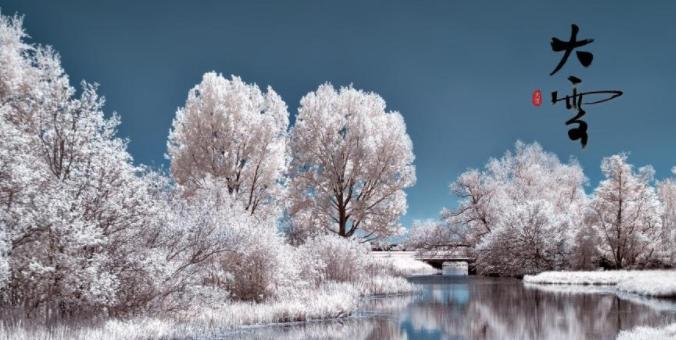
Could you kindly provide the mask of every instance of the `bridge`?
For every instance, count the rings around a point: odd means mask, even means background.
[[[441,267],[443,262],[466,262],[468,263],[473,262],[473,258],[469,257],[464,251],[450,250],[424,250],[422,251],[416,251],[414,258],[418,260],[426,262],[436,267]]]
[[[466,249],[462,248],[457,248],[450,250],[447,249],[443,250],[439,249],[431,250],[405,251],[374,251],[371,253],[375,256],[384,257],[408,257],[428,263],[436,268],[441,269],[444,262],[459,263],[466,263],[472,267],[471,265],[474,261],[474,258],[468,255]]]

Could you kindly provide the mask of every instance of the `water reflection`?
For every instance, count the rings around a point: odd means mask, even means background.
[[[526,287],[518,280],[469,277],[449,277],[435,276],[411,279],[422,287],[422,291],[414,296],[372,299],[365,303],[357,318],[334,322],[310,323],[286,327],[268,327],[231,335],[238,338],[255,339],[495,339],[614,339],[619,330],[630,329],[639,325],[657,327],[676,321],[676,302],[668,300],[643,299],[632,296],[617,296],[607,291],[599,290],[590,293],[583,290],[569,291],[558,291],[554,288]]]

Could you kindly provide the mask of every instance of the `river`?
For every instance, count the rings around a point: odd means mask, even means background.
[[[607,288],[562,286],[530,286],[517,279],[470,277],[453,277],[437,275],[409,278],[421,288],[419,293],[406,296],[368,298],[353,317],[336,321],[312,322],[281,326],[256,327],[227,334],[225,338],[256,339],[614,339],[620,330],[630,329],[638,325],[656,327],[676,322],[676,300],[642,298],[634,295],[624,294],[617,295]]]

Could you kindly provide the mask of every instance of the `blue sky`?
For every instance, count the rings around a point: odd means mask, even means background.
[[[653,164],[658,178],[665,177],[676,162],[676,117],[672,100],[676,97],[676,2],[565,2],[529,1],[523,2],[451,1],[197,1],[62,1],[2,0],[2,14],[25,14],[25,25],[34,42],[52,45],[60,52],[64,66],[74,84],[84,79],[100,83],[100,91],[107,99],[106,111],[117,111],[123,120],[119,135],[131,139],[129,149],[137,163],[166,167],[165,143],[176,108],[184,103],[188,91],[208,71],[239,75],[246,81],[271,86],[284,98],[293,116],[303,95],[325,81],[378,92],[386,99],[389,108],[403,113],[416,152],[417,186],[408,190],[409,211],[402,221],[407,226],[415,219],[435,218],[442,207],[455,205],[447,185],[468,167],[480,167],[492,156],[500,156],[519,139],[526,142],[537,141],[564,160],[574,156],[581,162],[593,188],[600,178],[600,158],[618,152],[630,152],[630,161],[637,165]],[[531,91],[541,89],[546,100],[554,89],[564,94],[571,88],[566,78],[573,74],[581,78],[584,90],[618,89],[625,95],[607,103],[587,107],[590,140],[586,150],[568,139],[565,121],[573,115],[561,106],[545,103],[538,109],[531,104]],[[558,74],[549,76],[561,56],[550,51],[549,42],[553,35],[567,41],[572,23],[580,26],[579,38],[596,39],[584,48],[595,55],[591,67],[582,68],[573,55]]]

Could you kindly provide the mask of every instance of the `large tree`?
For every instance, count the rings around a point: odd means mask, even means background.
[[[404,189],[413,185],[415,181],[412,146],[403,118],[398,112],[386,111],[385,101],[377,94],[346,87],[335,89],[331,84],[324,84],[302,98],[296,122],[291,133],[292,168],[290,213],[292,217],[293,228],[311,232],[324,229],[344,237],[350,237],[357,234],[365,239],[393,234],[399,230],[398,219],[407,209]]]
[[[632,165],[627,162],[627,157],[624,153],[603,158],[601,168],[605,178],[595,190],[590,206],[591,213],[590,222],[601,238],[601,242],[598,246],[601,253],[612,266],[616,268],[630,267],[645,264],[659,255],[662,233],[661,226],[662,222],[660,218],[661,208],[655,189],[651,184],[655,171],[649,166],[643,167],[635,171]]]
[[[286,143],[288,123],[288,114],[286,104],[270,87],[263,93],[256,84],[246,84],[237,76],[227,79],[220,75],[210,71],[204,75],[201,83],[190,90],[185,106],[177,111],[169,137],[168,153],[174,178],[188,193],[209,183],[218,182],[252,214],[259,216],[270,216],[278,213],[275,208],[283,193],[283,176],[287,166],[287,156]]]

